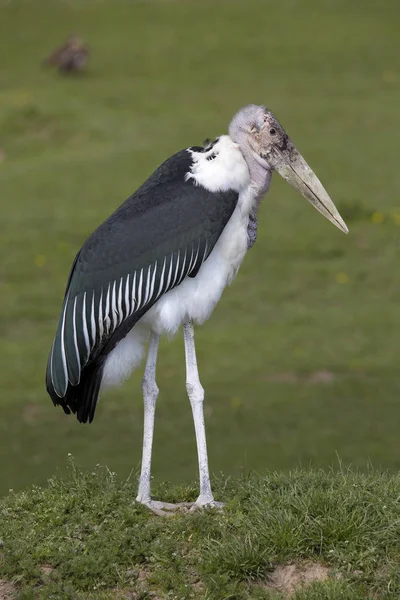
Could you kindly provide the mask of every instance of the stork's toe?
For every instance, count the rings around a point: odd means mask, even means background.
[[[216,501],[213,498],[209,499],[205,499],[201,497],[200,496],[190,509],[190,513],[200,509],[211,509],[222,510],[224,506],[224,503]]]
[[[138,501],[142,504],[151,510],[151,511],[160,516],[171,516],[177,512],[185,512],[192,508],[195,503],[191,502],[170,503],[152,500],[146,501]]]

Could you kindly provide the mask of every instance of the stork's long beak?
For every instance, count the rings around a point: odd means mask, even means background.
[[[289,183],[297,190],[322,214],[337,227],[345,233],[349,233],[346,225],[328,194],[317,177],[296,148],[290,138],[287,138],[283,149],[273,144],[267,150],[266,157],[271,167],[275,170]]]

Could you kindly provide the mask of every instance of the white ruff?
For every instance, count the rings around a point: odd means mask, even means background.
[[[146,338],[150,330],[160,334],[174,335],[182,323],[190,319],[198,324],[203,323],[210,315],[220,298],[225,287],[230,284],[236,275],[247,251],[247,230],[249,215],[256,196],[256,190],[251,184],[247,164],[237,144],[225,135],[207,152],[197,152],[191,151],[194,161],[191,172],[186,175],[186,180],[190,179],[212,192],[234,190],[239,193],[238,204],[210,255],[194,278],[186,277],[180,285],[163,295],[106,358],[102,386],[110,386],[119,384],[129,376],[133,368],[137,367],[143,357]],[[206,160],[209,155],[217,155],[211,160]]]

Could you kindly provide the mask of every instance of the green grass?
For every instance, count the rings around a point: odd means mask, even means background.
[[[400,594],[400,524],[399,515],[400,477],[374,472],[363,474],[347,470],[328,474],[322,470],[294,471],[288,474],[250,475],[240,479],[220,478],[215,483],[217,497],[228,503],[222,512],[212,510],[161,518],[134,502],[135,481],[122,481],[109,471],[98,467],[93,473],[81,474],[71,461],[71,474],[65,479],[52,478],[44,489],[38,487],[3,498],[0,502],[2,548],[0,552],[0,582],[12,584],[16,600],[56,598],[101,600],[120,598],[143,600],[152,598],[213,600],[282,599],[290,596],[281,589],[271,586],[274,570],[291,564],[302,570],[317,565],[325,570],[327,580],[314,582],[291,596],[297,600],[381,600],[398,599]],[[196,486],[189,485],[177,487],[158,486],[157,495],[167,500],[195,500],[197,491]]]
[[[129,2],[122,0],[65,2],[16,0],[0,3],[0,54],[4,57],[0,79],[0,145],[6,156],[0,164],[1,231],[0,360],[0,493],[42,483],[63,465],[70,451],[84,470],[103,463],[123,477],[139,464],[142,429],[141,372],[137,372],[123,388],[103,395],[93,426],[85,427],[53,408],[44,390],[44,371],[71,262],[87,235],[112,211],[172,152],[225,132],[230,119],[239,106],[250,102],[265,103],[273,110],[330,193],[351,228],[349,237],[341,234],[276,176],[260,211],[259,238],[210,320],[196,332],[200,371],[206,394],[206,414],[211,470],[236,475],[244,468],[289,470],[301,464],[327,467],[335,463],[337,452],[345,464],[394,470],[400,467],[399,443],[400,393],[398,339],[400,284],[398,269],[400,230],[400,179],[398,143],[400,92],[400,62],[397,0],[325,0],[226,0]],[[191,481],[196,475],[196,456],[190,409],[185,392],[182,338],[162,344],[158,373],[160,394],[155,431],[154,476],[176,482]],[[73,30],[90,43],[92,54],[86,74],[73,79],[41,68],[41,60]],[[314,375],[321,370],[332,374],[329,382],[316,381]]]

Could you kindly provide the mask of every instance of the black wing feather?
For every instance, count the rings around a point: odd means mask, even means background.
[[[55,404],[60,404],[67,413],[74,412],[81,423],[93,419],[106,356],[163,294],[180,284],[186,276],[195,276],[211,252],[237,204],[238,194],[233,191],[213,193],[184,179],[192,164],[191,153],[184,149],[169,159],[89,237],[76,257],[69,277],[60,319],[47,366],[46,387]]]

